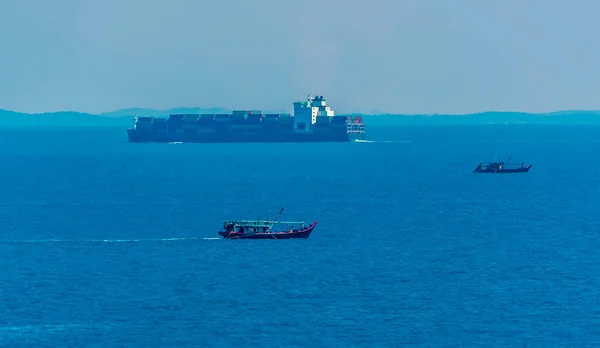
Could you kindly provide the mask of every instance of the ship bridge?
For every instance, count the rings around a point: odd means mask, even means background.
[[[335,115],[333,110],[328,106],[324,97],[322,96],[312,96],[309,94],[306,100],[294,102],[294,127],[297,132],[312,132],[312,127],[317,121],[317,117],[325,116],[332,117]]]

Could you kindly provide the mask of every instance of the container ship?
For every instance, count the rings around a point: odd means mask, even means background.
[[[257,110],[236,110],[229,114],[173,114],[166,117],[135,117],[133,127],[126,130],[129,142],[172,142],[205,143],[260,142],[347,142],[366,139],[365,125],[361,116],[336,116],[333,109],[328,106],[323,96],[308,96],[306,100],[294,102],[294,114],[263,114]]]

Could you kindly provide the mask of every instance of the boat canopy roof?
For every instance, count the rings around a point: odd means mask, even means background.
[[[249,227],[265,227],[269,228],[276,224],[286,224],[293,225],[297,224],[302,225],[306,225],[305,221],[286,221],[264,220],[225,220],[223,223],[226,225],[233,224],[234,226]]]
[[[481,164],[488,165],[496,165],[513,166],[519,166],[523,164],[521,163],[509,163],[505,161],[490,161],[492,162],[483,163]]]
[[[489,162],[484,163],[480,162],[480,164],[493,165],[513,166],[523,165],[523,161],[522,163],[510,163],[511,157],[509,157],[509,159],[505,161],[503,160],[487,161]]]
[[[250,228],[264,228],[268,229],[272,228],[276,224],[299,225],[303,227],[306,226],[305,221],[278,221],[277,219],[281,216],[284,211],[284,208],[282,208],[274,219],[268,219],[264,220],[258,219],[249,220],[245,219],[233,220],[226,220],[223,222],[225,228],[237,227]]]

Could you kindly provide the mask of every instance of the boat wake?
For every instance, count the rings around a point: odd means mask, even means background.
[[[98,330],[108,330],[112,329],[114,325],[109,324],[105,325],[91,324],[92,325],[74,324],[53,324],[45,325],[30,325],[8,326],[0,326],[0,346],[7,347],[23,344],[24,340],[37,339],[43,339],[44,336],[51,335],[69,335],[80,334],[86,331],[93,331],[98,333]]]
[[[599,143],[600,141],[600,140],[481,140],[477,141],[474,142],[478,143]]]
[[[14,333],[35,332],[39,332],[44,331],[51,332],[70,331],[80,329],[90,329],[109,328],[111,325],[105,325],[101,326],[95,325],[69,324],[64,324],[62,325],[32,325],[10,326],[0,326],[0,334]]]
[[[47,239],[25,240],[0,240],[0,244],[30,243],[85,243],[89,244],[96,243],[127,243],[150,242],[160,242],[181,241],[204,240],[219,240],[222,238],[208,237],[197,237],[199,238],[191,237],[185,238],[163,238],[141,239],[83,239],[79,240],[69,239]]]
[[[412,141],[392,140],[355,140],[355,142],[360,143],[412,143]]]

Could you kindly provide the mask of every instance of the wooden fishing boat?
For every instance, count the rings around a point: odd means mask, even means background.
[[[315,221],[308,226],[304,221],[277,221],[285,209],[282,208],[274,220],[269,219],[265,220],[227,220],[223,222],[223,231],[217,232],[225,239],[289,239],[300,238],[304,239],[308,238],[316,226],[319,221]],[[287,225],[288,228],[273,229],[275,225]]]
[[[489,162],[485,164],[481,163],[476,167],[473,173],[517,173],[528,172],[532,165],[530,164],[526,165],[522,162],[521,164],[509,164],[510,158],[506,161],[499,161]]]

